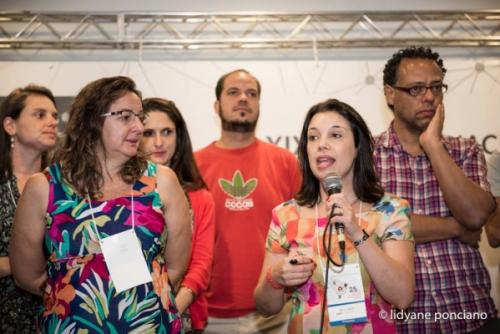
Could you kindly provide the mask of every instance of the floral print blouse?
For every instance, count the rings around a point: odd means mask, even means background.
[[[327,221],[327,217],[319,217],[317,221],[311,218],[301,218],[300,210],[295,200],[289,200],[274,209],[266,246],[267,252],[285,254],[291,251],[313,258],[318,264],[312,277],[303,285],[288,292],[293,305],[290,317],[288,334],[318,334],[320,329],[321,310],[324,288],[324,282],[322,270],[326,263],[326,255],[323,248],[322,237]],[[364,229],[376,244],[380,246],[385,240],[413,240],[409,215],[410,211],[407,201],[386,194],[371,210],[357,215],[359,225]],[[395,324],[390,318],[391,305],[382,299],[371,280],[351,240],[346,237],[346,263],[354,263],[359,260],[366,302],[368,322],[330,327],[328,317],[328,311],[325,312],[324,328],[323,333],[328,334],[347,333],[351,334],[366,333],[380,333],[387,334],[396,332]],[[340,261],[337,238],[334,232],[331,238],[332,246],[331,255],[336,262]],[[319,231],[315,231],[318,225]]]

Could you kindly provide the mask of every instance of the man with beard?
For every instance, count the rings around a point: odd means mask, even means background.
[[[407,311],[410,319],[398,322],[398,330],[402,333],[469,333],[477,330],[481,333],[498,333],[495,308],[490,294],[491,286],[490,278],[478,250],[478,243],[482,227],[495,207],[495,202],[489,191],[484,154],[481,148],[473,138],[443,136],[444,114],[443,95],[447,88],[443,81],[446,70],[439,55],[428,48],[412,47],[397,51],[384,67],[384,91],[387,103],[395,116],[387,131],[375,138],[375,161],[379,176],[386,191],[394,193],[409,200],[412,211],[411,219],[416,246],[415,266],[416,276],[415,302]]]
[[[209,319],[205,333],[286,333],[286,326],[288,319],[287,310],[272,318],[265,318],[256,313],[253,292],[258,280],[265,251],[265,244],[271,218],[271,211],[278,204],[293,197],[300,185],[300,176],[296,157],[286,150],[256,138],[255,130],[260,110],[259,106],[261,89],[259,81],[246,70],[239,69],[223,75],[218,81],[215,92],[216,98],[214,109],[221,119],[221,135],[219,139],[194,154],[203,177],[214,198],[216,226],[213,267],[210,285],[207,292]]]

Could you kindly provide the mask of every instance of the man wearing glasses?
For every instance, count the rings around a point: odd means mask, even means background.
[[[495,208],[495,203],[489,191],[489,185],[486,178],[486,165],[483,151],[473,138],[452,137],[443,135],[444,114],[443,95],[448,87],[443,82],[446,71],[439,55],[428,48],[412,47],[397,51],[384,67],[384,92],[388,106],[393,111],[394,119],[387,130],[375,138],[375,158],[377,170],[385,190],[409,200],[412,210],[412,224],[416,245],[415,269],[416,273],[415,301],[407,311],[407,318],[398,322],[398,330],[402,333],[468,333],[478,330],[478,333],[497,333],[496,311],[490,294],[491,281],[478,250],[478,243],[482,227]]]

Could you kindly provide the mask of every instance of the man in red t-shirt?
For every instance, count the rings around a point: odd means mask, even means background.
[[[265,251],[265,243],[271,219],[271,211],[277,205],[293,197],[300,185],[300,175],[296,157],[284,149],[257,139],[255,135],[255,129],[260,112],[259,107],[261,87],[259,81],[246,70],[241,69],[222,75],[217,84],[214,108],[221,120],[222,128],[220,138],[195,154],[199,168],[214,198],[215,206],[216,231],[212,275],[207,295],[209,306],[209,319],[205,333],[223,334],[246,333],[286,333],[288,318],[287,308],[275,317],[265,318],[256,313],[253,292],[258,280]]]

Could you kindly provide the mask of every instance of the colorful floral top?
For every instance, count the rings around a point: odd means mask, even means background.
[[[48,259],[47,269],[48,275],[47,286],[44,293],[44,311],[39,323],[43,333],[181,333],[181,326],[168,280],[167,270],[162,257],[167,232],[159,195],[156,190],[156,165],[148,162],[148,168],[140,179],[133,184],[133,194],[135,217],[135,232],[140,242],[144,257],[152,276],[152,282],[137,286],[119,293],[116,292],[101,251],[89,205],[86,199],[76,194],[70,186],[62,180],[60,165],[51,165],[46,174],[50,184],[50,189],[44,250]],[[130,193],[120,197],[103,201],[92,200],[95,222],[100,238],[116,234],[132,228],[131,213],[131,198]]]
[[[299,208],[295,200],[291,200],[282,204],[274,209],[266,246],[268,252],[285,254],[291,251],[313,258],[318,265],[312,277],[303,285],[289,292],[293,306],[291,310],[288,334],[319,334],[321,315],[321,310],[324,288],[324,281],[321,267],[326,267],[326,257],[323,247],[322,238],[327,219],[323,217],[318,219],[300,217]],[[382,199],[369,211],[357,214],[359,224],[370,236],[375,243],[380,246],[385,240],[413,240],[409,216],[410,210],[406,201],[385,194]],[[365,295],[365,302],[367,309],[368,322],[348,325],[329,327],[328,312],[325,312],[324,328],[323,333],[327,334],[338,333],[380,333],[387,334],[396,332],[395,325],[390,318],[391,305],[382,299],[376,290],[352,242],[346,236],[346,263],[355,263],[359,259]],[[332,234],[332,249],[331,253],[336,262],[340,262],[336,234]],[[320,231],[315,231],[317,225]]]
[[[5,334],[22,334],[35,333],[36,315],[41,305],[42,299],[16,286],[12,275],[8,275],[0,278],[0,333]],[[17,186],[17,180],[15,176],[12,176],[4,182],[0,183],[0,257],[5,257],[9,256],[9,245],[16,206],[20,196]]]

